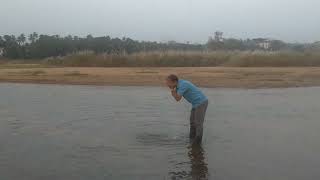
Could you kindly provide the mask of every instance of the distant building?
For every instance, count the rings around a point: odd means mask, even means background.
[[[316,50],[320,50],[320,41],[316,41],[318,42],[314,42],[312,45],[311,43],[311,47],[310,45],[311,49]]]
[[[171,40],[166,43],[172,45],[174,44],[177,44],[177,42],[173,40]]]
[[[262,49],[267,50],[269,50],[271,47],[271,40],[269,39],[261,38],[257,38],[252,40],[256,43],[256,45]]]
[[[214,35],[214,40],[217,42],[223,42],[223,32],[217,31],[214,33],[215,37]]]

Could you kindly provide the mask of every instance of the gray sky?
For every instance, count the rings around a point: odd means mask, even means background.
[[[66,35],[70,34],[83,36],[89,34],[96,36],[105,35],[109,35],[113,37],[128,37],[139,40],[153,40],[160,41],[175,40],[183,42],[187,41],[196,42],[205,42],[214,31],[219,30],[225,32],[225,37],[248,38],[265,37],[279,39],[291,42],[311,42],[320,40],[320,0],[0,0],[0,35],[9,34],[29,33],[35,31],[41,33]]]

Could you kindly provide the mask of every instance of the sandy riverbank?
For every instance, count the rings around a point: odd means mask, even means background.
[[[128,86],[132,85],[139,86],[147,85],[154,86],[162,86],[166,75],[173,73],[177,74],[182,78],[188,79],[200,86],[205,87],[243,88],[263,88],[286,87],[320,86],[320,68],[300,67],[302,68],[246,68],[206,67],[197,67],[161,68],[73,68],[66,67],[62,68],[0,68],[0,82],[38,83],[61,84],[101,85],[113,85]]]

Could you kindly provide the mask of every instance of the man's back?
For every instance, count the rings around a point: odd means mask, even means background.
[[[177,89],[177,93],[182,96],[189,102],[191,103],[193,108],[195,108],[203,103],[208,100],[206,96],[204,95],[200,89],[190,82],[189,81],[180,79],[178,82]]]

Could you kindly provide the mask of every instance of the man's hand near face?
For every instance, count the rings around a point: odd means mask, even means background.
[[[176,87],[175,87],[171,89],[171,93],[173,97],[174,97],[176,101],[180,101],[182,99],[182,95],[181,97],[177,92],[177,91]]]

